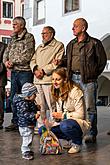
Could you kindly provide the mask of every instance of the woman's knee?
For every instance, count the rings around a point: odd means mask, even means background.
[[[65,131],[69,131],[70,130],[78,127],[79,125],[78,124],[75,120],[69,119],[67,120],[65,120],[60,123],[60,129]]]
[[[65,131],[67,131],[69,127],[68,123],[65,119],[65,121],[62,121],[60,124],[60,128],[62,132]]]

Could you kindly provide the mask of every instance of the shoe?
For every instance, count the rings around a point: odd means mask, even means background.
[[[71,144],[70,141],[67,141],[67,143],[63,145],[63,149],[70,149],[71,148]]]
[[[18,131],[18,127],[14,124],[13,123],[11,124],[7,127],[5,127],[5,131]]]
[[[3,129],[3,127],[4,126],[0,125],[0,129]]]
[[[107,135],[110,135],[110,131],[109,132],[108,130]]]
[[[29,153],[33,156],[34,156],[34,152],[33,151],[29,151]]]
[[[77,153],[81,151],[81,146],[77,144],[72,144],[72,146],[69,150],[68,153],[71,154]]]
[[[84,137],[85,143],[96,143],[96,136],[91,135],[87,135]]]
[[[22,155],[23,160],[24,159],[29,160],[33,160],[34,158],[34,156],[31,151],[28,151],[26,152]]]

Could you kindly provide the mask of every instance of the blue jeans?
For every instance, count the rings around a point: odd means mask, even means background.
[[[91,123],[91,128],[89,134],[95,136],[96,136],[98,132],[97,127],[97,109],[96,105],[97,89],[97,82],[92,82],[85,84],[81,81],[81,75],[77,75],[73,74],[72,79],[72,80],[80,85],[84,93],[84,97],[86,109],[86,114],[87,118]]]
[[[16,93],[21,93],[21,91],[23,84],[27,82],[32,83],[33,83],[33,73],[30,71],[12,71],[11,74],[11,104],[13,99],[13,98]],[[12,112],[13,112],[12,123],[14,123],[16,126],[18,121],[17,115],[17,112],[15,111],[13,111],[13,105],[12,103]]]
[[[60,125],[55,126],[51,128],[51,131],[56,135],[58,139],[63,139],[68,140],[66,141],[72,140],[72,144],[73,143],[80,145],[82,144],[82,137],[83,133],[79,125],[75,120],[71,119],[66,119],[68,120],[65,120],[61,122],[60,121]],[[42,132],[42,128],[43,127],[39,128],[39,133],[41,136]]]

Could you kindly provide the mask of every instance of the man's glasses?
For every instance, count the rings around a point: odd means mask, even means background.
[[[51,33],[52,32],[42,32],[41,35],[43,35]]]

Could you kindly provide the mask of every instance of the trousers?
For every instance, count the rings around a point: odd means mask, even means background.
[[[19,127],[19,131],[22,138],[22,142],[21,149],[22,154],[23,154],[27,151],[28,151],[32,150],[30,149],[30,145],[31,145],[33,140],[34,130],[32,128],[24,127]]]
[[[51,92],[51,85],[49,84],[46,85],[47,84],[42,85],[36,85],[37,89],[39,94],[38,93],[39,99],[38,105],[39,103],[41,107],[41,117],[44,118],[46,117],[50,120],[52,120],[52,112],[54,112],[56,108],[56,106],[55,102],[52,97]],[[39,118],[38,120],[38,127],[40,127],[39,124],[40,122],[40,125],[43,125],[42,118],[39,123]]]
[[[96,105],[97,91],[97,86],[98,88],[97,82],[93,82],[87,83],[86,84],[81,81],[81,75],[79,75],[73,74],[72,79],[75,82],[80,85],[84,93],[84,97],[86,109],[86,115],[87,119],[91,122],[91,128],[89,134],[95,136],[96,136],[98,132],[97,127],[97,109]]]
[[[14,96],[17,92],[19,94],[21,93],[22,85],[23,87],[24,83],[29,82],[29,83],[33,83],[33,75],[31,71],[12,71],[11,74],[11,102],[12,108],[13,106],[12,101]],[[13,108],[12,109],[13,114],[12,119],[12,124],[13,122],[16,126],[18,122],[17,112],[13,110]]]

